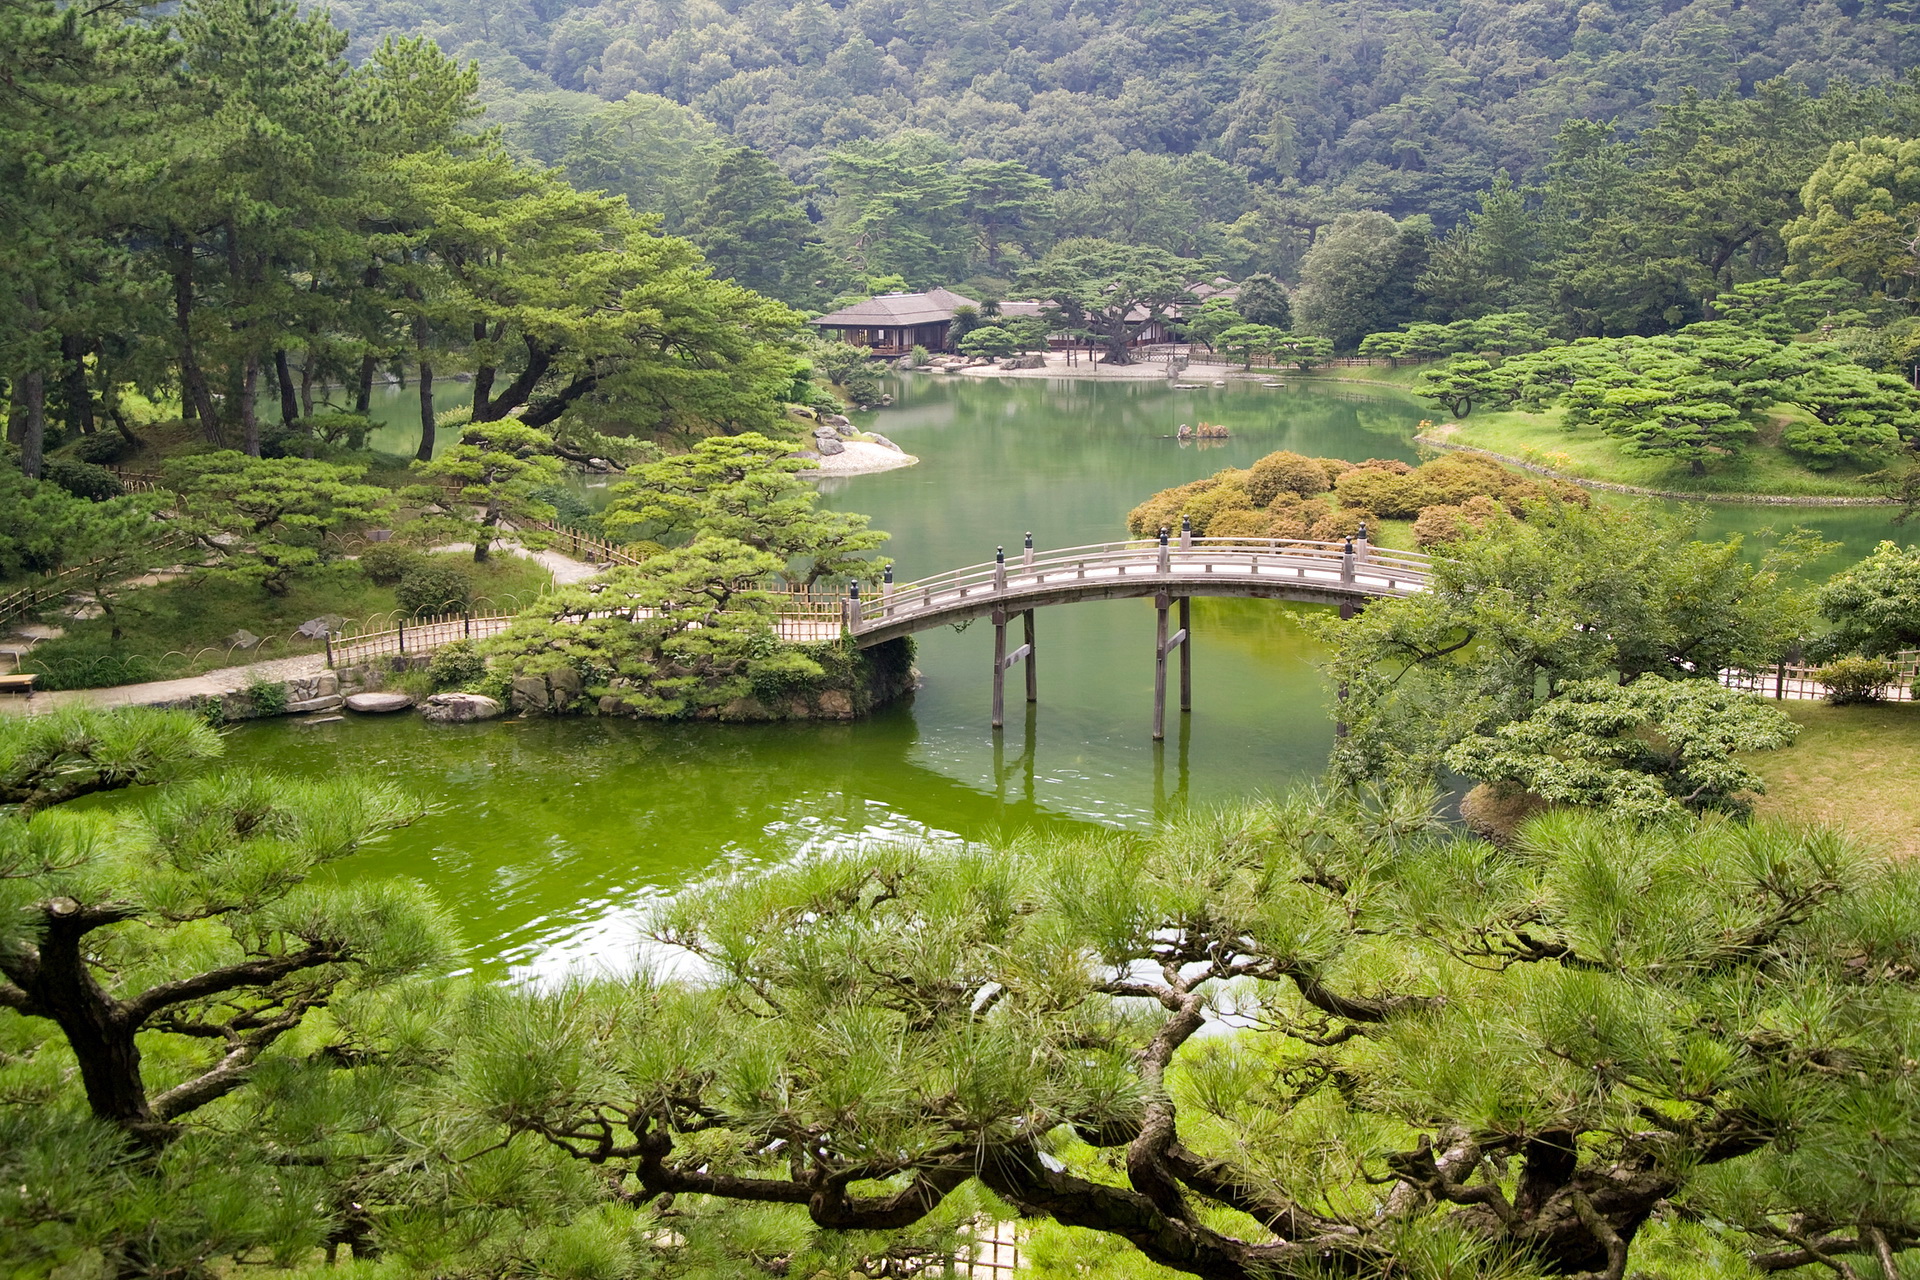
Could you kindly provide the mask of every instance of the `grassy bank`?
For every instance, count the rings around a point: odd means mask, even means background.
[[[1547,467],[1569,476],[1680,493],[1814,497],[1885,497],[1885,490],[1860,482],[1861,475],[1874,469],[1842,464],[1828,471],[1813,472],[1779,446],[1780,432],[1796,419],[1784,410],[1771,417],[1753,444],[1738,455],[1714,460],[1705,475],[1694,475],[1687,464],[1629,453],[1622,442],[1590,426],[1568,429],[1560,408],[1536,414],[1517,411],[1476,412],[1459,422],[1448,424],[1447,437],[1452,443],[1484,449]]]
[[[341,561],[296,575],[284,596],[270,596],[259,587],[217,574],[194,574],[129,593],[118,605],[123,636],[114,643],[108,621],[48,619],[66,628],[65,637],[36,646],[23,666],[47,675],[49,687],[92,687],[180,677],[255,660],[275,659],[322,649],[322,641],[301,639],[293,633],[304,621],[335,614],[356,625],[399,608],[392,588],[373,583],[354,561]],[[473,564],[470,554],[454,553],[441,557],[464,568],[473,582],[477,609],[511,608],[535,598],[551,579],[547,569],[523,557],[498,553],[483,564]],[[265,642],[251,649],[235,649],[228,639],[243,628]]]
[[[1832,823],[1881,848],[1907,856],[1920,856],[1920,706],[1908,704],[1837,708],[1818,703],[1784,703],[1784,708],[1803,729],[1799,740],[1787,750],[1757,754],[1749,759],[1768,782],[1769,792],[1757,805],[1759,815],[1793,821]]]

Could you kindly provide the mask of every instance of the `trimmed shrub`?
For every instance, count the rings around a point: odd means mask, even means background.
[[[1215,488],[1218,481],[1208,478],[1158,492],[1134,508],[1128,515],[1128,528],[1134,537],[1153,537],[1161,526],[1177,528],[1179,515],[1186,502]]]
[[[1268,533],[1274,519],[1265,512],[1248,509],[1231,509],[1220,512],[1211,519],[1207,536],[1218,538],[1235,538],[1264,539],[1274,535]]]
[[[123,495],[124,490],[117,478],[104,467],[67,458],[46,458],[43,464],[42,477],[76,497],[95,502]]]
[[[1364,467],[1343,474],[1333,486],[1343,506],[1370,509],[1390,518],[1410,518],[1417,515],[1424,504],[1425,488],[1404,473],[1369,467]]]
[[[1428,503],[1460,504],[1474,495],[1504,496],[1517,486],[1523,490],[1533,488],[1528,481],[1491,460],[1471,455],[1451,454],[1424,464],[1417,472],[1417,482],[1426,490]]]
[[[81,437],[71,450],[71,456],[82,462],[100,465],[117,463],[130,453],[134,446],[117,432],[102,431]]]
[[[1336,481],[1340,475],[1355,469],[1355,465],[1342,459],[1332,458],[1318,458],[1313,460],[1321,467],[1327,479],[1329,487]]]
[[[427,670],[436,690],[465,688],[481,681],[488,674],[485,660],[471,641],[459,640],[442,647],[434,653]]]
[[[402,608],[415,617],[460,612],[469,605],[472,594],[472,583],[469,575],[444,557],[422,557],[420,562],[407,569],[395,588],[395,595]]]
[[[357,563],[374,583],[385,586],[395,585],[411,570],[424,562],[425,558],[421,553],[402,545],[391,542],[370,544],[359,555]]]
[[[1416,546],[1423,549],[1445,544],[1485,527],[1489,522],[1505,512],[1495,499],[1482,495],[1477,495],[1458,505],[1437,504],[1423,508],[1412,529]]]
[[[1400,460],[1370,458],[1358,464],[1359,468],[1365,470],[1377,470],[1389,472],[1396,475],[1407,475],[1415,469],[1413,465]]]
[[[1834,706],[1876,703],[1882,699],[1897,676],[1897,671],[1893,664],[1883,659],[1855,656],[1839,659],[1816,671],[1815,677],[1828,687],[1828,702]]]
[[[1315,460],[1294,452],[1282,450],[1269,454],[1252,464],[1245,487],[1255,506],[1266,506],[1282,493],[1310,496],[1327,491],[1330,483],[1327,473]]]
[[[1364,509],[1342,508],[1331,512],[1317,520],[1312,527],[1311,536],[1314,541],[1333,542],[1356,536],[1362,521],[1371,527],[1377,527],[1378,520],[1374,513]]]
[[[1246,491],[1237,485],[1222,483],[1183,504],[1175,519],[1169,522],[1172,532],[1179,533],[1179,516],[1190,517],[1194,536],[1213,536],[1211,532],[1214,520],[1224,513],[1235,511],[1252,511],[1253,505]]]

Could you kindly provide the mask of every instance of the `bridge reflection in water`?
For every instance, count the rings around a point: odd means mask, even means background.
[[[1196,596],[1255,598],[1332,605],[1348,617],[1373,598],[1406,596],[1428,588],[1432,560],[1423,554],[1370,548],[1362,526],[1360,539],[1341,542],[1195,538],[1187,528],[1175,539],[1163,528],[1158,539],[1099,544],[1037,554],[1029,533],[1018,564],[1009,564],[1002,548],[993,561],[896,586],[890,569],[877,597],[863,597],[855,583],[844,606],[844,627],[862,649],[934,627],[990,618],[995,630],[991,726],[1003,728],[1006,672],[1023,663],[1027,702],[1037,702],[1036,609],[1088,601],[1153,597],[1157,609],[1153,738],[1164,740],[1169,655],[1178,652],[1180,711],[1191,711],[1191,597]],[[1018,614],[1023,642],[1009,651],[1007,628]]]

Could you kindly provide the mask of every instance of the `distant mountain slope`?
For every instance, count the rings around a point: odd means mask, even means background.
[[[1351,203],[1448,214],[1497,167],[1527,173],[1567,116],[1636,117],[1649,102],[1787,75],[1817,87],[1841,76],[1865,83],[1895,74],[1920,56],[1920,23],[1905,0],[1142,0],[856,0],[843,6],[763,0],[616,0],[570,6],[557,0],[340,0],[331,7],[363,54],[385,33],[428,34],[450,52],[481,61],[497,93],[575,90],[612,100],[638,90],[679,100],[803,176],[826,147],[910,125],[933,129],[974,155],[1018,160],[1057,180],[1123,152],[1209,152],[1245,168],[1253,179],[1324,185]]]

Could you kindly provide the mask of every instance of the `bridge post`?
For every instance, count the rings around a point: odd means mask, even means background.
[[[1192,708],[1191,671],[1191,659],[1190,598],[1182,596],[1178,602],[1178,622],[1179,632],[1184,638],[1180,645],[1180,708],[1183,713],[1190,713]]]
[[[1164,740],[1166,691],[1166,679],[1169,597],[1162,592],[1155,600],[1157,617],[1152,739],[1157,742]],[[1162,535],[1163,557],[1166,533],[1163,528]]]
[[[1033,535],[1031,531],[1027,531],[1024,536],[1023,567],[1032,567],[1035,556],[1034,550]]]
[[[1004,609],[996,607],[991,616],[994,632],[994,656],[991,713],[991,727],[995,730],[1001,730],[1004,722],[1004,679],[1006,667],[1006,625],[1007,617]]]
[[[993,585],[996,593],[1004,593],[1007,584],[1006,579],[1005,557],[1004,546],[996,548],[995,564]]]
[[[860,620],[861,600],[858,580],[850,581],[848,596],[843,606],[843,629],[846,634],[851,634],[856,631]]]
[[[1193,545],[1193,534],[1191,516],[1183,514],[1181,520],[1180,546],[1182,550],[1190,550]]]
[[[1350,537],[1345,540],[1345,545],[1341,560],[1341,583],[1350,584],[1354,581],[1355,559],[1355,548],[1353,539]]]
[[[1370,547],[1366,522],[1363,518],[1359,523],[1357,537],[1355,541],[1357,560],[1364,561],[1368,558]]]
[[[1170,574],[1169,531],[1167,527],[1163,525],[1159,530],[1158,541],[1159,547],[1157,569],[1160,574]]]
[[[894,578],[893,565],[890,563],[885,567],[882,586],[883,612],[890,617],[892,610],[891,603],[894,590]]]
[[[1027,609],[1023,615],[1024,628],[1026,693],[1026,701],[1031,704],[1037,702],[1037,673],[1035,661],[1036,648],[1035,643],[1035,617],[1033,609]]]

